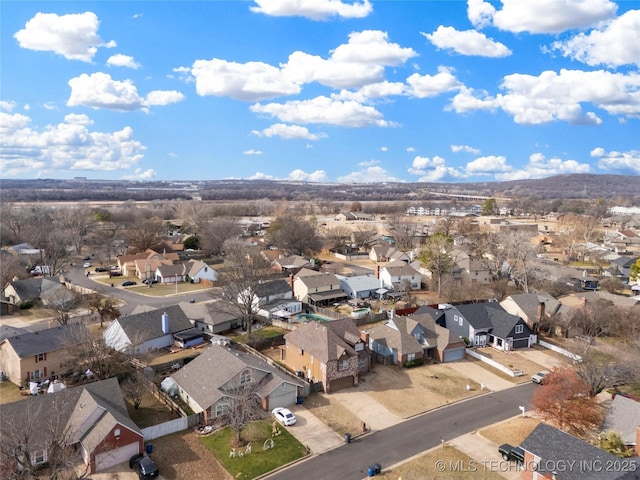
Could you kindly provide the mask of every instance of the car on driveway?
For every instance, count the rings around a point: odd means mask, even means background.
[[[123,287],[125,287],[137,285],[137,282],[135,281],[124,281],[122,284]]]
[[[90,262],[86,262],[83,264],[83,268],[87,268],[91,267],[91,263]]]
[[[502,444],[497,450],[505,461],[514,461],[520,464],[524,463],[524,450],[520,447],[515,447],[509,444]]]
[[[538,372],[531,377],[531,380],[533,383],[542,384],[544,381],[545,376],[549,374],[550,372],[546,370]]]
[[[143,279],[142,282],[144,284],[148,284],[146,285],[153,284],[157,284],[158,282],[158,280],[157,279],[149,278],[147,279]]]
[[[140,480],[150,479],[158,477],[159,471],[155,463],[151,457],[146,455],[135,455],[129,460],[129,464],[130,468],[135,470]]]
[[[103,267],[96,267],[95,270],[95,272],[107,272],[108,270],[107,268]]]
[[[277,421],[279,421],[282,425],[289,426],[296,424],[296,418],[294,414],[288,409],[283,407],[279,407],[272,410],[272,412]]]

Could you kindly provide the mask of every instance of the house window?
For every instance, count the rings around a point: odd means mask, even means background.
[[[41,379],[44,375],[44,374],[43,370],[39,369],[37,369],[35,370],[30,372],[30,380],[33,381],[37,381]]]
[[[408,361],[412,361],[415,360],[415,353],[409,353],[407,356]]]
[[[299,355],[304,355],[304,350],[300,348],[298,348],[298,351]]]
[[[310,363],[313,364],[314,360],[314,359],[313,355],[310,355]]]
[[[343,359],[338,361],[338,370],[341,371],[347,370],[349,366],[349,360],[347,359]]]
[[[515,326],[515,333],[517,334],[519,334],[523,333],[524,329],[524,326],[521,324]]]
[[[38,354],[38,357],[37,361],[44,361],[46,359],[46,355],[45,353],[42,353]]]
[[[229,404],[225,402],[216,405],[215,410],[215,416],[217,417],[223,415],[228,412],[229,408]]]
[[[241,372],[240,377],[240,384],[243,385],[250,383],[251,383],[252,379],[252,373],[250,369],[246,369]]]
[[[47,460],[47,454],[46,450],[40,450],[42,451],[37,451],[33,453],[32,454],[32,463],[36,465],[44,464]]]

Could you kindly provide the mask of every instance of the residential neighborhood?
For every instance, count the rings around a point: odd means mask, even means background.
[[[294,246],[287,240],[312,225],[302,217],[251,221],[260,225],[281,225],[279,231],[225,227],[226,239],[217,246],[175,226],[168,236],[160,227],[149,241],[124,246],[115,238],[106,249],[96,236],[54,268],[33,268],[44,263],[41,249],[27,238],[2,252],[4,265],[19,265],[3,287],[0,345],[2,471],[9,479],[16,472],[74,472],[75,478],[128,478],[130,459],[138,455],[152,457],[163,478],[186,478],[181,466],[198,470],[196,458],[177,464],[171,461],[170,449],[205,449],[208,463],[226,479],[237,475],[250,459],[286,442],[290,452],[285,469],[270,467],[259,474],[276,479],[312,469],[317,457],[371,443],[370,453],[378,452],[376,438],[398,441],[424,414],[456,422],[454,405],[480,405],[481,399],[520,398],[480,420],[479,426],[451,438],[449,429],[425,441],[419,458],[438,460],[441,454],[460,462],[497,461],[491,478],[631,479],[639,476],[640,386],[640,242],[633,242],[640,223],[612,233],[610,227],[594,227],[598,248],[583,249],[577,239],[567,244],[568,219],[541,218],[532,231],[530,217],[481,217],[482,207],[466,215],[448,217],[416,208],[403,218],[408,236],[374,214],[350,212],[324,218],[324,225]],[[377,472],[366,453],[361,453],[360,477],[394,475],[412,466],[402,454]],[[581,465],[615,465],[616,471],[558,471],[556,467],[577,459]],[[498,450],[505,443],[522,450],[522,460],[504,459]],[[441,478],[458,478],[448,462]],[[496,249],[482,248],[482,238],[496,242]],[[37,425],[49,433],[30,440]],[[368,241],[356,241],[364,230]]]

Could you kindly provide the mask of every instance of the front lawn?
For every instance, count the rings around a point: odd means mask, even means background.
[[[18,386],[7,380],[0,382],[0,404],[4,404],[9,403],[27,398],[22,395],[23,390],[19,390]]]
[[[242,433],[242,439],[251,444],[251,453],[245,453],[242,458],[238,454],[233,458],[229,457],[235,438],[235,433],[231,428],[227,427],[209,436],[200,438],[201,442],[210,450],[234,479],[252,479],[305,456],[306,448],[282,426],[278,426],[279,435],[272,436],[273,420],[262,420],[250,424]],[[263,449],[272,439],[274,448]],[[247,447],[241,449],[244,453]]]

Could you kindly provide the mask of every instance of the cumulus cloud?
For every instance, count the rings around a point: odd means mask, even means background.
[[[640,97],[638,87],[640,83],[640,73],[621,74],[599,70],[589,72],[563,69],[558,73],[551,71],[546,71],[537,76],[522,74],[513,74],[505,77],[501,87],[506,93],[491,97],[485,92],[475,92],[470,89],[464,88],[452,99],[451,108],[459,113],[475,110],[501,109],[513,116],[515,122],[519,124],[541,124],[559,120],[575,124],[599,125],[603,121],[593,112],[583,112],[582,104],[592,104],[612,115],[623,115],[634,117],[640,115]]]
[[[262,172],[256,172],[255,174],[247,178],[250,180],[273,180],[274,178],[273,176]]]
[[[275,117],[284,122],[300,124],[321,123],[355,128],[373,126],[385,127],[391,124],[384,120],[381,113],[371,106],[363,105],[354,101],[337,101],[324,96],[320,96],[312,99],[299,101],[290,101],[283,104],[274,103],[264,104],[255,104],[250,107],[252,112],[265,114]]]
[[[453,167],[448,166],[445,159],[439,156],[429,157],[416,156],[413,161],[411,167],[407,170],[410,174],[419,177],[417,181],[424,182],[436,182],[449,179],[459,179],[464,177],[463,173]]]
[[[251,156],[256,155],[262,155],[263,153],[262,151],[253,149],[251,149],[243,151],[243,155],[247,155]]]
[[[346,18],[363,18],[369,15],[373,9],[369,0],[356,1],[351,3],[340,0],[315,0],[302,2],[298,0],[255,0],[256,6],[249,7],[251,11],[271,16],[282,17],[300,16],[313,20],[326,20],[333,17]]]
[[[121,54],[116,54],[109,57],[106,62],[108,66],[123,67],[133,69],[137,69],[141,67],[141,65],[135,61],[133,57],[127,55]]]
[[[25,24],[25,28],[18,31],[14,35],[19,45],[23,48],[32,50],[53,52],[71,60],[78,60],[86,62],[91,62],[97,51],[98,47],[115,47],[115,41],[105,43],[98,34],[99,22],[98,17],[92,12],[77,14],[60,15],[39,12]]]
[[[129,180],[151,180],[156,178],[157,172],[153,169],[148,169],[144,170],[141,168],[136,168],[132,174],[124,175],[122,179]]]
[[[584,163],[580,163],[575,160],[563,160],[559,158],[553,158],[547,159],[541,152],[530,155],[528,164],[523,169],[513,169],[500,173],[496,173],[495,178],[500,181],[539,178],[543,178],[557,175],[579,173],[590,173],[591,169],[589,165]]]
[[[11,112],[16,107],[16,103],[13,101],[0,100],[0,110]]]
[[[510,172],[513,168],[506,164],[506,158],[503,156],[486,156],[484,157],[480,157],[468,163],[465,168],[465,172],[470,176],[479,175],[484,175],[493,174],[497,172]]]
[[[451,148],[452,152],[456,153],[463,152],[468,153],[479,154],[480,150],[476,148],[466,145],[451,145]]]
[[[326,134],[321,133],[317,134],[313,134],[305,127],[297,125],[290,125],[278,123],[260,131],[254,129],[251,133],[258,136],[262,136],[270,138],[276,136],[286,140],[293,139],[305,139],[314,141],[327,136]]]
[[[184,95],[176,91],[154,91],[149,93],[147,98],[140,97],[135,86],[131,80],[125,80],[121,81],[113,80],[111,76],[100,71],[91,75],[83,74],[68,81],[72,93],[67,101],[67,106],[83,106],[96,109],[102,108],[125,111],[146,110],[148,106],[165,105],[178,102],[184,99]]]
[[[412,153],[416,151],[415,147],[410,147],[412,146],[406,148],[406,150],[407,152]]]
[[[349,90],[342,90],[337,94],[332,94],[331,97],[340,100],[352,100],[363,103],[378,98],[386,98],[392,96],[396,96],[405,95],[407,91],[407,87],[404,83],[383,81],[383,82],[368,84],[355,91]]]
[[[41,130],[30,127],[31,119],[25,115],[0,112],[0,132],[4,141],[0,150],[0,172],[3,177],[12,177],[27,173],[31,176],[54,173],[58,174],[66,170],[106,171],[125,170],[132,168],[141,161],[146,147],[133,138],[133,131],[129,126],[114,132],[100,132],[89,130],[92,120],[85,115],[70,114],[59,124],[46,126]]]
[[[317,170],[313,172],[309,173],[305,172],[300,169],[296,169],[289,173],[288,180],[293,181],[316,182],[322,182],[326,181],[326,172],[323,170]]]
[[[468,15],[473,25],[479,28],[492,25],[503,30],[515,33],[555,34],[574,29],[582,29],[595,25],[600,22],[614,17],[618,6],[613,1],[607,0],[538,0],[534,1],[512,0],[502,0],[502,9],[497,10],[488,2],[480,0],[468,0]]]
[[[373,183],[396,182],[404,182],[402,180],[392,176],[383,168],[379,166],[371,166],[362,170],[350,173],[344,176],[338,177],[337,181],[340,183]]]
[[[633,65],[640,67],[640,17],[640,10],[630,10],[619,17],[607,23],[601,28],[597,28],[587,33],[580,33],[568,40],[554,42],[552,48],[560,51],[565,57],[569,57],[591,66],[604,65],[611,67],[617,67],[623,65]]]
[[[511,55],[511,50],[503,44],[490,39],[483,34],[474,30],[459,31],[452,27],[446,27],[441,25],[431,34],[420,32],[426,38],[434,45],[440,49],[452,50],[461,55],[489,57],[495,58],[504,57]]]
[[[461,89],[462,85],[451,72],[451,69],[444,67],[439,67],[437,74],[432,76],[427,74],[423,75],[416,73],[407,78],[407,82],[411,87],[410,93],[417,98],[422,98],[433,97],[443,93]]]
[[[600,169],[624,173],[640,174],[640,151],[636,150],[625,152],[612,151],[608,152],[599,147],[594,149],[590,153],[591,156],[599,159],[598,165]]]

